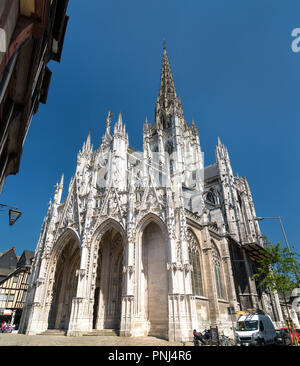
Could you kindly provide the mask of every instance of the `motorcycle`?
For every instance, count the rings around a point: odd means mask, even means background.
[[[194,346],[200,346],[207,345],[208,343],[207,337],[207,333],[204,334],[204,336],[201,332],[197,332],[195,328],[193,331],[193,340]],[[204,333],[206,331],[205,329]]]
[[[202,332],[204,333],[198,332],[194,329],[193,334],[194,338],[193,339],[194,346],[199,346],[216,344],[216,335],[212,334],[211,330],[206,329]],[[233,340],[223,334],[220,337],[218,343],[219,346],[232,346],[236,344]]]
[[[12,330],[15,328],[9,325],[7,325],[2,328],[1,329],[1,333],[12,333]]]
[[[208,329],[204,329],[204,337],[206,341],[206,344],[210,344],[211,342],[211,340],[212,336],[210,328],[208,331]]]

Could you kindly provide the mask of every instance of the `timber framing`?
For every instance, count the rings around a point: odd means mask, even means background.
[[[33,115],[37,112],[40,102],[46,104],[52,73],[47,65],[50,60],[60,62],[68,19],[66,15],[68,0],[5,0],[0,7],[0,18],[1,44],[5,52],[0,53],[0,194],[5,180],[9,174],[18,174],[23,146]]]

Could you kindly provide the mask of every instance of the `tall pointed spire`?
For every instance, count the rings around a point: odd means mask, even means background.
[[[159,96],[159,100],[161,107],[167,108],[170,102],[178,99],[177,98],[177,97],[174,83],[170,66],[167,54],[166,46],[164,44],[163,55],[161,73],[161,79]]]
[[[171,127],[171,114],[176,106],[179,112],[183,116],[181,104],[177,96],[172,74],[168,57],[165,43],[164,42],[162,64],[161,71],[160,90],[157,99],[155,113],[155,122],[156,128],[159,128],[160,122],[164,130],[165,129]]]

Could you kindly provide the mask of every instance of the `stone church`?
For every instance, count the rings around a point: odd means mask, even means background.
[[[259,288],[252,277],[256,270],[256,260],[264,255],[262,235],[258,224],[251,192],[246,178],[234,176],[227,148],[218,140],[215,152],[216,163],[205,167],[197,128],[194,122],[187,124],[181,103],[176,91],[165,46],[163,52],[159,95],[157,97],[153,124],[146,120],[143,126],[143,151],[139,152],[130,147],[128,135],[120,113],[112,128],[112,113],[107,113],[105,133],[98,148],[94,151],[89,135],[77,157],[76,171],[70,182],[64,203],[62,202],[63,178],[57,183],[55,193],[43,222],[35,253],[30,283],[19,331],[28,334],[39,334],[51,329],[65,330],[67,335],[74,336],[104,329],[116,329],[121,336],[156,336],[171,340],[183,341],[191,339],[193,328],[200,330],[214,325],[232,338],[232,322],[235,318],[229,311],[261,309],[268,313],[274,321],[280,323],[282,318],[278,297],[266,289]]]

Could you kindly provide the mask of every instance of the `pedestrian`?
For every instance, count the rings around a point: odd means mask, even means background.
[[[1,332],[3,333],[5,331],[6,327],[6,322],[4,321],[1,326]]]

